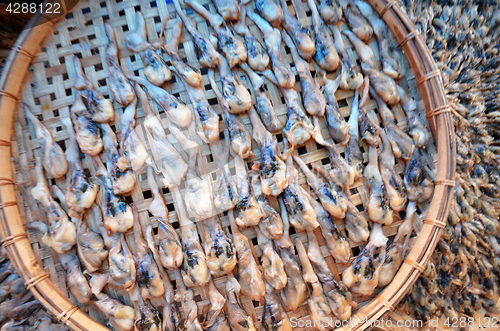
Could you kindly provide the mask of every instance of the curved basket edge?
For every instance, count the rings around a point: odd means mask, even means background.
[[[32,27],[24,31],[10,54],[0,81],[0,115],[8,120],[6,124],[10,129],[0,133],[0,141],[11,142],[11,130],[16,107],[23,81],[31,60],[32,56],[53,27],[52,21],[37,26],[37,22],[48,18],[38,16],[29,21]],[[449,113],[440,113],[430,119],[429,123],[437,144],[438,156],[436,181],[443,183],[436,185],[427,220],[446,222],[454,189],[449,183],[455,179],[455,140],[452,119]],[[415,30],[404,11],[399,7],[383,0],[366,0],[379,14],[384,13],[385,20],[399,43],[406,39],[403,49],[413,71],[419,73],[417,65],[427,65],[436,70],[436,65],[429,51],[419,35],[407,39],[408,34]],[[74,305],[66,296],[61,293],[50,279],[43,279],[31,287],[32,293],[42,304],[47,309],[74,330],[109,330],[80,310],[76,310]],[[396,306],[419,276],[421,269],[407,263],[403,263],[393,281],[373,300],[354,314],[352,319],[360,318],[366,321],[373,321],[383,317]],[[43,269],[38,263],[29,241],[24,238],[9,245],[7,251],[16,268],[27,283],[38,276],[43,275]],[[441,233],[441,228],[435,224],[425,223],[408,258],[417,265],[425,266],[433,252]],[[17,205],[4,206],[4,202],[0,209],[0,235],[4,238],[21,235],[26,233]],[[419,85],[426,113],[446,104],[444,88],[440,75]],[[0,186],[0,205],[5,197],[13,197],[16,202],[13,182]],[[13,179],[12,166],[10,162],[4,162],[0,167],[0,177]],[[10,146],[1,145],[0,156],[6,152],[8,160],[11,156]],[[349,328],[351,330],[363,330],[369,327],[368,322]],[[13,71],[26,73],[13,80],[11,75]],[[446,134],[437,135],[436,127],[446,128]],[[38,44],[30,43],[34,37],[38,39]],[[424,95],[433,96],[435,98],[425,98]]]
[[[30,20],[26,28],[18,38],[8,58],[0,80],[0,114],[5,130],[0,130],[0,159],[4,161],[0,163],[0,177],[2,181],[0,188],[0,235],[2,239],[2,244],[16,269],[36,299],[51,313],[73,330],[89,330],[104,331],[108,329],[103,326],[77,307],[61,292],[49,278],[43,277],[45,273],[43,268],[38,262],[28,239],[26,230],[20,215],[15,194],[15,185],[11,159],[12,130],[16,108],[17,108],[22,86],[30,64],[31,60],[43,41],[52,30],[55,20],[37,14]],[[80,0],[72,0],[72,3],[78,3]],[[20,75],[13,75],[13,73],[23,73]]]
[[[435,190],[426,219],[419,235],[412,249],[390,284],[373,300],[353,315],[354,320],[364,320],[363,324],[354,326],[348,329],[360,331],[370,327],[370,323],[381,318],[394,309],[399,302],[413,285],[430,258],[441,235],[442,229],[442,224],[446,224],[454,191],[454,183],[456,163],[456,151],[454,127],[451,115],[447,112],[441,112],[430,116],[429,123],[437,145],[437,169]],[[404,11],[391,1],[379,0],[366,0],[379,14],[383,13],[387,24],[399,43],[406,41],[402,47],[412,70],[415,74],[419,72],[419,65],[428,68],[427,72],[416,77],[420,78],[437,69],[436,65],[424,41],[419,35],[414,33],[415,28]],[[428,79],[418,86],[423,99],[426,114],[431,115],[436,108],[447,106],[444,87],[440,74]],[[437,132],[436,127],[444,128],[443,132]],[[433,96],[433,98],[425,98],[425,96]],[[412,261],[411,265],[406,261]],[[412,38],[407,38],[411,34]]]

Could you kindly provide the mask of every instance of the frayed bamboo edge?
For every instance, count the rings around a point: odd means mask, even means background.
[[[48,311],[74,330],[89,330],[101,331],[109,330],[91,318],[84,312],[76,307],[66,296],[62,294],[48,277],[43,268],[38,262],[27,236],[17,205],[15,190],[16,190],[11,159],[11,144],[15,111],[17,107],[22,85],[32,59],[39,50],[42,42],[49,33],[53,30],[57,17],[46,14],[44,16],[36,15],[30,20],[26,28],[21,34],[13,47],[6,64],[0,82],[0,115],[3,130],[0,130],[0,141],[5,143],[0,144],[0,176],[2,180],[0,187],[0,234],[3,246],[19,274],[34,296],[44,307]],[[74,8],[80,0],[65,0],[66,8]]]

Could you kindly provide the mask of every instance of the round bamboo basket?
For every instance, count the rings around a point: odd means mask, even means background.
[[[109,21],[116,31],[123,71],[129,75],[142,68],[142,64],[124,46],[124,35],[135,26],[131,21],[135,11],[141,11],[146,20],[150,42],[159,41],[156,28],[164,20],[176,16],[173,6],[163,1],[127,0],[90,0],[66,0],[66,8],[76,8],[59,22],[49,15],[33,17],[13,48],[0,81],[0,183],[0,233],[3,245],[26,285],[45,308],[74,330],[108,330],[101,324],[102,316],[95,307],[78,305],[70,298],[56,253],[41,244],[38,233],[26,231],[24,224],[39,219],[44,214],[28,193],[35,183],[34,174],[35,155],[39,155],[40,145],[31,133],[19,105],[21,100],[29,104],[35,115],[42,116],[45,124],[60,143],[69,139],[58,117],[67,116],[74,99],[72,90],[75,74],[71,64],[73,55],[79,53],[88,78],[108,97],[109,92],[105,83],[107,75],[104,58],[104,48],[107,42],[102,26],[104,20]],[[424,220],[420,233],[412,239],[412,248],[392,282],[372,299],[362,303],[351,319],[375,321],[394,309],[416,280],[431,256],[446,222],[454,189],[455,163],[454,127],[447,104],[440,74],[424,42],[405,13],[394,1],[366,0],[379,14],[389,27],[404,53],[407,61],[406,89],[420,92],[419,109],[425,112],[434,140],[430,150],[434,153],[435,181],[434,195],[426,212],[420,215]],[[151,194],[146,180],[139,175],[136,187],[128,199],[137,206],[140,214],[147,218]],[[328,153],[310,141],[297,151],[306,163],[322,162],[328,167]],[[281,120],[286,119],[286,108],[275,87],[268,83],[268,92]],[[185,33],[181,54],[195,67],[199,68],[190,37]],[[340,90],[337,94],[342,114],[348,116],[354,92]],[[291,0],[300,21],[305,25],[312,25],[307,15],[307,2]],[[182,83],[178,81],[168,84],[167,90],[189,104]],[[200,309],[208,303],[208,291],[203,288],[194,288],[194,295]],[[255,318],[262,316],[262,308],[250,301],[241,300],[245,310]],[[342,272],[347,266],[336,265],[325,249],[323,237],[319,236],[324,254],[334,273]],[[255,248],[254,254],[260,256],[254,230],[243,231]],[[288,316],[308,319],[308,309],[306,304]],[[208,166],[212,171],[217,168],[209,148],[203,148],[202,153],[209,161]],[[400,222],[383,228],[386,236],[394,236]],[[368,322],[342,328],[346,330],[363,330],[369,327]],[[361,205],[362,184],[352,198],[354,204]],[[224,293],[225,276],[214,280],[220,291]],[[208,33],[207,23],[198,17],[198,30]],[[397,105],[394,109],[397,120],[405,117],[402,108]],[[166,202],[173,207],[173,200],[168,190],[164,190]],[[85,168],[96,170],[89,158],[82,161]],[[229,221],[221,215],[222,226],[228,234]],[[215,93],[206,87],[208,100],[215,99]],[[65,189],[65,179],[51,182]],[[174,209],[170,214],[170,221],[175,224],[177,217]],[[247,114],[240,119],[251,130]],[[292,235],[306,241],[305,234],[297,233]],[[143,115],[139,108],[136,121],[141,122]],[[115,102],[115,107],[118,117],[123,111]],[[255,26],[251,26],[251,31],[262,38]],[[214,11],[211,0],[202,0]],[[321,123],[324,135],[328,136],[325,123]],[[376,108],[375,102],[370,100],[369,110]],[[170,29],[177,20],[172,20],[166,26]],[[348,49],[349,54],[357,60],[355,52]],[[222,113],[218,105],[214,105],[215,112]],[[255,155],[260,156],[260,150],[255,146]],[[204,81],[207,86],[208,82],[205,71]],[[403,119],[397,124],[405,127]],[[300,180],[303,185],[305,180],[302,174]]]

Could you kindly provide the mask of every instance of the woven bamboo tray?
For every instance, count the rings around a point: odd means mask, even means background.
[[[123,71],[127,74],[138,74],[142,68],[142,62],[124,47],[124,36],[135,27],[133,21],[134,11],[141,11],[145,18],[151,43],[160,42],[156,29],[169,16],[176,17],[173,6],[162,1],[130,0],[123,1],[107,0],[84,0],[58,24],[52,17],[35,16],[15,44],[0,82],[0,155],[0,218],[2,242],[20,274],[37,299],[52,313],[74,330],[108,330],[97,321],[103,322],[103,315],[93,306],[77,306],[66,288],[65,275],[59,263],[57,254],[42,244],[38,233],[25,230],[24,223],[42,219],[45,214],[28,193],[35,183],[34,166],[36,156],[40,155],[40,144],[34,137],[19,106],[19,100],[28,103],[35,115],[40,117],[62,147],[68,138],[59,118],[69,116],[69,108],[74,100],[74,80],[73,55],[79,53],[87,76],[105,96],[110,96],[106,85],[107,71],[104,59],[104,49],[107,42],[102,25],[105,19],[115,28]],[[439,72],[425,44],[406,15],[395,2],[386,3],[382,0],[367,0],[388,25],[402,48],[407,60],[406,89],[414,93],[418,90],[419,110],[425,111],[434,139],[429,151],[435,154],[435,164],[427,165],[435,170],[435,182],[434,195],[428,209],[419,216],[425,220],[419,235],[412,239],[412,249],[393,281],[372,300],[363,302],[351,319],[377,320],[394,308],[418,277],[431,255],[446,221],[454,188],[455,158],[454,130]],[[152,199],[144,172],[138,178],[136,186],[127,200],[136,205],[142,218],[149,219],[147,208]],[[328,153],[311,141],[297,151],[306,163],[322,162],[329,168]],[[180,56],[195,67],[200,68],[189,35],[185,33]],[[269,95],[282,122],[286,121],[286,108],[277,89],[271,84],[267,84]],[[349,116],[353,92],[340,90],[336,94],[343,116]],[[293,0],[292,5],[303,25],[311,25],[306,1]],[[181,81],[172,81],[165,89],[190,104]],[[200,310],[209,303],[206,288],[194,288],[195,299]],[[179,228],[171,194],[164,188],[164,196],[170,211],[170,220],[175,228]],[[262,307],[242,298],[243,307],[256,318],[262,315]],[[319,235],[324,255],[333,271],[342,272],[347,266],[335,265]],[[216,170],[215,156],[207,145],[201,151],[207,159],[209,169]],[[307,320],[309,312],[305,304],[288,316]],[[202,34],[209,35],[208,24],[194,13],[193,18]],[[207,98],[217,100],[210,87],[206,73],[202,70]],[[254,230],[243,231],[255,247],[255,254],[260,257]],[[362,186],[357,185],[352,200],[354,204],[361,205]],[[394,111],[401,127],[405,125],[404,114],[399,106],[394,106]],[[400,221],[384,228],[386,236],[394,236]],[[95,170],[94,164],[87,155],[81,162],[92,174]],[[214,280],[221,293],[225,293],[225,276]],[[351,58],[358,59],[348,41],[344,40]],[[51,181],[64,190],[67,184],[64,179]],[[221,216],[222,226],[228,234],[229,223],[225,216]],[[364,330],[368,325],[363,323],[345,330]],[[245,113],[240,119],[251,130],[249,118]],[[118,122],[123,110],[114,102]],[[251,25],[251,31],[259,38],[263,38],[257,28]],[[139,107],[136,122],[142,123],[143,112]],[[259,160],[260,150],[254,145],[255,158],[249,161]],[[214,8],[210,0],[202,0],[212,12]],[[367,109],[376,109],[376,103],[371,100]],[[67,7],[72,9],[77,1],[67,1]],[[173,18],[166,26],[170,29],[177,21]],[[306,241],[305,233],[292,234]],[[323,121],[322,130],[324,136],[329,137]],[[220,114],[223,110],[216,104],[213,109]],[[111,293],[120,298],[122,293]],[[164,120],[166,115],[162,113],[160,117]],[[300,183],[305,184],[304,176]]]

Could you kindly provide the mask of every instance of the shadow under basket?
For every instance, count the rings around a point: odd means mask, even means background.
[[[131,76],[143,70],[140,58],[126,49],[124,36],[134,28],[133,19],[136,11],[140,11],[145,18],[150,44],[160,41],[157,31],[164,20],[168,20],[167,29],[171,29],[177,21],[173,5],[164,1],[67,0],[64,8],[75,8],[60,19],[47,14],[34,16],[13,47],[0,81],[0,231],[3,245],[26,285],[45,308],[74,330],[106,330],[104,315],[93,306],[76,304],[66,287],[65,276],[56,253],[41,242],[39,233],[26,231],[24,224],[45,218],[45,213],[31,197],[30,191],[36,182],[34,172],[35,160],[41,153],[40,145],[22,112],[20,102],[26,102],[52,133],[55,139],[64,148],[69,138],[60,119],[69,116],[69,109],[74,101],[74,78],[73,55],[80,57],[87,77],[108,98],[110,93],[105,81],[108,76],[104,51],[107,41],[102,22],[107,21],[115,28],[123,71]],[[406,74],[401,83],[416,99],[419,109],[428,122],[433,138],[428,149],[434,160],[428,166],[434,170],[434,195],[424,214],[420,213],[423,223],[420,232],[411,239],[411,249],[392,282],[374,296],[360,303],[350,320],[376,321],[390,312],[411,288],[429,260],[446,222],[455,185],[455,148],[454,127],[447,103],[440,73],[424,41],[406,14],[394,1],[366,0],[387,24],[405,56]],[[152,199],[144,170],[138,177],[136,186],[127,200],[135,205],[143,218],[150,219],[147,209]],[[297,150],[305,163],[320,162],[329,170],[328,152],[311,140]],[[199,65],[190,36],[185,32],[180,51],[181,57],[198,69]],[[286,121],[286,107],[276,87],[269,83],[266,87],[280,120]],[[354,95],[353,91],[340,90],[336,93],[342,115],[348,118]],[[307,1],[291,0],[295,13],[302,24],[309,25]],[[174,79],[164,88],[189,104],[184,87],[178,79]],[[242,304],[247,312],[255,318],[262,317],[262,306],[242,297]],[[193,288],[199,313],[208,302],[208,288]],[[176,228],[177,216],[170,192],[164,188],[163,193],[170,210],[170,221]],[[216,155],[206,145],[201,152],[213,172],[217,167]],[[362,206],[363,184],[359,183],[351,188],[353,204]],[[308,319],[309,310],[306,303],[288,315],[304,322]],[[254,247],[254,255],[260,256],[255,230],[243,231]],[[330,267],[341,273],[348,265],[336,264],[328,252],[323,254]],[[198,24],[198,30],[208,33],[208,25],[200,16],[188,12]],[[405,114],[397,104],[392,109],[402,128],[405,124]],[[216,99],[215,93],[209,87],[206,70],[202,70],[208,100]],[[383,228],[385,236],[395,236],[400,221]],[[344,330],[363,330],[369,327],[369,323],[345,325]],[[96,170],[90,157],[86,154],[82,165],[92,173]],[[214,279],[221,293],[225,293],[225,276]],[[223,229],[230,236],[227,216],[219,215]],[[65,179],[48,181],[64,190],[67,186]],[[239,117],[251,132],[251,126],[247,113]],[[254,145],[254,157],[247,160],[250,164],[260,156],[260,150]],[[346,47],[353,60],[359,59],[346,40]],[[375,100],[368,100],[367,109],[376,113]],[[324,252],[328,251],[320,231],[317,236]],[[262,36],[255,26],[249,25],[251,31],[262,41]],[[293,233],[292,237],[307,241],[305,233]],[[137,114],[137,124],[142,123],[144,115],[139,107]],[[329,137],[325,122],[321,120],[322,135]],[[118,119],[124,109],[114,102]],[[210,0],[200,0],[213,11],[214,7]],[[215,101],[213,107],[219,115],[224,113]],[[301,172],[299,183],[305,187],[305,176]],[[355,252],[363,248],[351,243]],[[399,173],[403,170],[401,164],[396,166]],[[282,137],[278,135],[278,140],[283,147]],[[166,122],[165,113],[159,115]],[[249,79],[243,79],[247,88]],[[154,111],[158,112],[157,106],[153,105]]]

